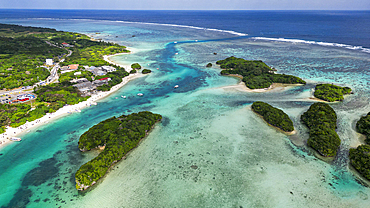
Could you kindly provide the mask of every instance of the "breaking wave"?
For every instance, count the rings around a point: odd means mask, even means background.
[[[334,47],[339,47],[348,49],[353,50],[358,50],[363,52],[370,53],[370,49],[369,48],[365,48],[361,46],[354,46],[345,44],[333,43],[324,42],[310,41],[302,40],[298,39],[294,39],[276,38],[258,37],[254,37],[250,39],[261,40],[271,41],[284,42],[288,42],[296,44],[296,43],[303,44],[308,44],[325,46]]]

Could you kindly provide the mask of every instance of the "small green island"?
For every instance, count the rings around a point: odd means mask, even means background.
[[[113,117],[103,121],[92,127],[79,138],[78,146],[81,151],[89,151],[89,150],[101,147],[105,147],[103,151],[95,158],[80,167],[75,175],[76,187],[77,190],[85,190],[95,184],[98,180],[104,176],[112,165],[122,159],[127,153],[138,145],[141,139],[145,137],[152,128],[154,127],[155,123],[161,121],[162,117],[161,115],[152,113],[147,111],[137,113],[133,113],[129,115],[123,115],[119,117]]]
[[[361,117],[360,120],[356,123],[356,127],[358,132],[365,135],[366,136],[365,143],[367,143],[359,146],[355,149],[350,149],[349,152],[350,164],[362,175],[368,180],[370,180],[370,145],[370,112],[365,116]]]
[[[358,132],[365,135],[366,136],[365,143],[370,145],[370,111],[366,116],[362,116],[358,122],[356,124],[356,128]]]
[[[285,132],[290,132],[294,131],[294,128],[292,120],[289,117],[285,112],[266,103],[259,101],[252,103],[252,110],[263,117],[264,120],[271,125],[276,127],[284,131]]]
[[[344,99],[343,95],[349,94],[352,93],[352,89],[348,87],[342,87],[331,84],[317,84],[315,88],[314,96],[319,99],[330,102],[341,101],[345,100]]]
[[[151,70],[147,69],[143,69],[142,72],[142,74],[146,74],[151,73]]]
[[[309,139],[307,140],[307,144],[314,149],[323,156],[328,157],[334,157],[337,153],[337,151],[341,143],[341,140],[336,132],[337,124],[337,116],[335,112],[328,104],[324,103],[313,103],[310,107],[306,112],[301,115],[301,121],[308,127],[309,131]]]
[[[370,160],[370,145],[365,144],[359,146],[355,149],[351,149],[349,150],[349,154],[350,164],[363,176],[368,180],[370,180],[370,166],[369,168]]]
[[[261,89],[270,87],[273,83],[292,84],[306,84],[306,82],[300,78],[295,76],[282,74],[276,74],[274,69],[273,69],[260,60],[246,60],[242,58],[237,58],[232,56],[223,60],[216,61],[216,64],[219,65],[222,70],[220,75],[234,75],[243,76],[242,80],[248,88],[253,89]]]

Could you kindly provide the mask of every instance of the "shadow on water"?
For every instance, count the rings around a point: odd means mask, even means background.
[[[57,176],[59,171],[59,167],[61,164],[57,162],[56,156],[62,152],[58,151],[53,157],[45,160],[39,163],[37,167],[28,172],[23,179],[21,188],[17,190],[13,197],[7,206],[2,206],[2,208],[9,207],[24,207],[28,204],[33,193],[30,189],[30,186],[38,186],[44,183]]]

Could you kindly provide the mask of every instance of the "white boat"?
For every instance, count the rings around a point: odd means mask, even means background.
[[[15,137],[11,137],[10,140],[15,141],[21,141],[21,138]]]
[[[173,42],[176,44],[178,42]]]
[[[97,105],[97,103],[96,102],[92,102],[91,105]]]
[[[125,96],[121,96],[125,99],[127,97]]]
[[[175,53],[175,55],[178,55],[178,53]]]
[[[175,89],[179,87],[179,85],[175,85],[174,87]]]
[[[143,96],[143,94],[141,93],[136,94],[139,96]]]

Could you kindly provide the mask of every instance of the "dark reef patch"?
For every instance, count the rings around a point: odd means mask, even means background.
[[[22,182],[22,186],[29,186],[31,185],[36,186],[40,185],[44,183],[50,179],[55,177],[57,174],[59,170],[59,169],[56,165],[57,161],[54,157],[43,161],[39,163],[39,167],[37,167],[31,170],[31,171],[27,173]]]

